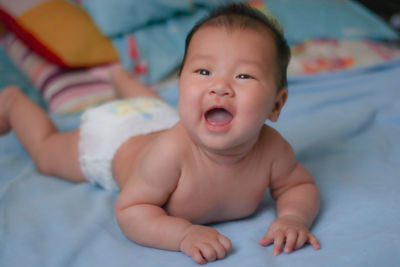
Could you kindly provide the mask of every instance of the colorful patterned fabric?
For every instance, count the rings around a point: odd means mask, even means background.
[[[292,47],[292,56],[288,71],[289,76],[309,75],[347,70],[372,66],[400,58],[400,47],[392,46],[383,43],[370,40],[345,40],[323,39],[318,39],[314,40],[310,40]]]
[[[89,106],[113,99],[116,97],[113,86],[109,80],[108,70],[112,65],[106,65],[90,68],[74,70],[65,69],[58,66],[47,61],[35,53],[10,33],[4,39],[4,45],[11,59],[22,71],[29,79],[37,89],[46,102],[50,111],[60,114],[70,113],[80,111]]]

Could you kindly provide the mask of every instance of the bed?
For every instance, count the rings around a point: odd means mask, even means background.
[[[369,11],[352,1],[304,1],[301,10],[295,0],[276,1],[252,1],[256,7],[267,6],[270,12],[279,18],[287,31],[294,55],[289,72],[289,98],[278,122],[272,124],[292,145],[298,158],[312,173],[321,192],[321,212],[311,228],[320,241],[321,249],[315,252],[309,245],[288,255],[273,256],[271,246],[261,247],[257,243],[275,217],[275,206],[267,193],[253,216],[244,219],[212,225],[230,238],[234,249],[225,259],[208,264],[212,266],[397,266],[400,262],[400,213],[397,205],[400,201],[400,65],[399,48],[392,45],[399,40],[399,36]],[[193,261],[182,253],[166,251],[140,246],[128,240],[119,228],[114,215],[114,207],[117,194],[86,183],[76,184],[40,174],[14,134],[11,132],[0,137],[0,266],[197,266]],[[46,108],[60,130],[74,129],[79,123],[80,108],[94,104],[89,100],[103,101],[113,97],[105,72],[110,64],[122,64],[147,81],[156,84],[156,88],[167,102],[173,105],[177,104],[177,84],[175,78],[159,83],[174,70],[164,62],[170,51],[150,59],[143,52],[140,59],[127,45],[132,44],[132,37],[124,37],[114,29],[101,29],[104,35],[109,36],[120,57],[119,63],[112,61],[93,64],[90,68],[66,69],[58,62],[43,63],[43,57],[34,57],[32,61],[58,71],[58,78],[85,76],[98,79],[91,85],[103,86],[101,92],[82,89],[86,94],[73,94],[60,100],[62,93],[45,95],[47,88],[32,76],[32,70],[18,58],[32,48],[15,45],[17,37],[8,34],[2,40],[0,51],[0,89],[9,84],[17,84],[35,101]],[[303,27],[304,33],[299,33],[293,25],[294,17],[284,15],[291,10],[297,11],[298,21],[307,22],[300,17],[315,13],[316,19],[325,20],[330,30]],[[348,20],[344,13],[351,11],[369,23],[365,33],[359,30],[356,22]],[[93,1],[78,1],[97,25],[101,25],[90,6]],[[160,62],[155,70],[147,71],[145,67],[150,68],[157,57]],[[185,1],[178,1],[182,4],[173,8],[183,11],[191,6],[182,6]],[[138,34],[142,26],[128,28]],[[123,47],[130,53],[130,57],[122,56]],[[146,40],[145,33],[135,40]],[[189,19],[203,15],[201,11]],[[325,12],[332,17],[317,15]],[[339,22],[333,26],[332,18]],[[170,43],[179,42],[174,37]],[[0,8],[5,6],[0,0]],[[154,1],[156,5],[164,1]]]

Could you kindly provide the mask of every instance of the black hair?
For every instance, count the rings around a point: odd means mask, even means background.
[[[276,61],[277,69],[277,90],[287,87],[287,69],[290,58],[290,49],[284,37],[280,26],[276,20],[271,16],[266,16],[261,12],[253,8],[246,4],[240,3],[232,3],[220,7],[209,13],[209,15],[197,22],[186,37],[184,56],[179,71],[179,75],[181,74],[185,61],[188,49],[193,36],[202,26],[224,26],[228,28],[241,28],[245,29],[248,28],[257,30],[261,27],[264,27],[271,32],[277,49],[277,57]]]

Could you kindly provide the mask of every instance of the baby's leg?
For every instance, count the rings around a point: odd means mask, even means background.
[[[114,66],[110,72],[112,81],[118,94],[123,98],[147,97],[160,98],[158,94],[148,86],[136,79],[130,74],[121,66]]]
[[[22,144],[31,156],[39,171],[45,174],[57,176],[72,181],[77,182],[86,181],[80,168],[78,147],[79,137],[79,130],[72,131],[63,133],[59,133],[45,111],[32,101],[15,86],[9,86],[0,93],[0,135],[6,133],[12,128]]]

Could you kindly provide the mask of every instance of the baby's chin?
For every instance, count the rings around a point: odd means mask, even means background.
[[[232,157],[243,154],[243,152],[246,152],[252,145],[245,142],[239,138],[232,138],[222,135],[217,137],[199,138],[198,141],[200,146],[208,152],[220,156],[225,156],[229,158]]]

